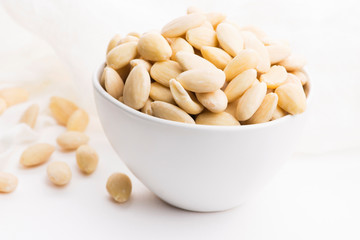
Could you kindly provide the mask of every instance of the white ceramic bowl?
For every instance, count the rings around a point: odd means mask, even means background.
[[[110,96],[98,83],[103,69],[102,64],[94,75],[93,81],[95,100],[99,117],[106,135],[116,152],[138,179],[160,198],[170,204],[186,210],[205,212],[226,210],[241,204],[254,194],[259,191],[291,156],[293,149],[299,138],[305,121],[305,114],[293,116],[289,115],[277,120],[261,124],[240,126],[210,126],[186,124],[157,118],[144,114],[129,107]]]

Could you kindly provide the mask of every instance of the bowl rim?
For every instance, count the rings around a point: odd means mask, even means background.
[[[106,92],[100,84],[100,80],[105,64],[104,61],[95,71],[92,78],[92,82],[94,90],[98,92],[102,97],[112,104],[135,117],[139,118],[143,120],[150,121],[159,124],[164,124],[169,126],[187,129],[201,130],[214,131],[245,131],[255,129],[267,128],[273,126],[279,125],[286,122],[291,121],[299,117],[308,111],[307,110],[300,114],[294,115],[288,115],[275,120],[263,123],[246,125],[234,126],[224,126],[208,125],[192,124],[179,122],[158,118],[141,112],[130,107],[119,101]],[[307,102],[308,104],[311,95],[312,89],[312,85],[307,98]]]

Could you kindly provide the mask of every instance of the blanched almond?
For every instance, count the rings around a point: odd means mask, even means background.
[[[57,142],[60,147],[65,150],[75,150],[80,146],[85,144],[89,141],[89,137],[83,133],[82,132],[72,131],[67,131],[67,132],[60,134],[57,139]]]
[[[285,82],[282,84],[292,83],[298,85],[300,88],[302,85],[301,81],[295,74],[289,73],[287,73],[287,77]]]
[[[76,161],[78,166],[80,170],[86,174],[90,174],[94,172],[96,169],[98,164],[99,158],[97,152],[91,147],[87,145],[81,145],[76,151]]]
[[[263,101],[258,109],[250,119],[246,121],[246,124],[254,124],[268,122],[272,117],[275,110],[277,106],[278,100],[278,96],[274,93],[270,93],[266,95]]]
[[[291,52],[291,48],[287,45],[283,44],[276,44],[272,45],[266,46],[266,48],[268,52],[271,64],[275,64],[285,59],[290,56]]]
[[[20,158],[20,162],[23,166],[30,167],[34,166],[39,165],[47,161],[55,150],[55,147],[49,144],[45,143],[37,143],[25,149]]]
[[[130,61],[130,65],[132,68],[138,65],[143,64],[147,71],[151,71],[150,70],[152,66],[148,61],[141,59],[134,59]]]
[[[163,27],[162,30],[162,35],[166,37],[178,37],[186,33],[189,29],[197,27],[201,25],[206,19],[206,17],[202,14],[196,13],[192,13],[194,14],[189,14],[175,19],[170,22]]]
[[[216,113],[222,112],[226,109],[228,102],[227,98],[225,94],[222,90],[219,89],[213,92],[203,93],[196,93],[196,96],[200,103],[206,108],[210,111]]]
[[[123,95],[124,82],[123,81],[120,76],[116,71],[109,67],[105,67],[103,75],[104,79],[104,83],[105,89],[111,96],[117,99],[121,96]]]
[[[288,113],[282,109],[277,105],[277,106],[274,111],[272,116],[271,120],[275,120],[287,115]]]
[[[218,69],[194,69],[183,72],[175,79],[180,82],[183,87],[188,90],[199,93],[209,92],[213,92],[221,88],[225,81],[225,76],[224,72]]]
[[[0,172],[0,193],[8,193],[13,192],[16,188],[18,184],[18,178],[14,175],[10,173],[4,172]]]
[[[228,23],[221,23],[217,26],[216,31],[217,37],[220,45],[226,52],[235,57],[244,47],[244,42],[243,38],[240,33],[235,27]]]
[[[25,111],[20,119],[19,123],[24,123],[28,125],[32,128],[34,128],[38,115],[39,109],[39,105],[37,104],[33,104]]]
[[[67,130],[70,131],[78,131],[82,132],[85,131],[89,122],[89,118],[88,113],[81,109],[78,109],[72,114],[68,120],[67,125]]]
[[[0,98],[0,115],[7,109],[7,105],[6,101],[2,98]]]
[[[294,75],[298,77],[301,82],[302,85],[305,85],[309,80],[308,76],[305,72],[301,70],[298,70],[291,73],[295,74]]]
[[[266,48],[262,42],[252,33],[247,31],[242,31],[241,34],[244,40],[244,45],[245,49],[252,49],[256,51],[258,55],[258,64],[256,68],[257,71],[261,73],[265,73],[269,71],[270,67],[270,59],[269,54]]]
[[[181,38],[177,38],[173,41],[172,41],[170,45],[172,49],[172,54],[171,59],[174,60],[175,60],[175,56],[178,52],[182,51],[187,52],[194,54],[194,50],[193,48],[185,39]]]
[[[199,27],[203,27],[208,28],[212,30],[214,30],[214,28],[212,24],[208,21],[206,21]]]
[[[239,99],[239,98],[233,101],[234,102],[229,102],[227,108],[226,107],[225,112],[229,113],[230,114],[236,118],[235,115],[236,117],[236,112],[237,106]]]
[[[123,95],[123,99],[125,104],[137,110],[142,108],[145,104],[148,98],[149,98],[151,82],[149,74],[145,67],[142,65],[138,65],[133,68],[130,73],[125,83]]]
[[[118,41],[117,45],[119,45],[129,42],[138,42],[139,40],[139,38],[134,36],[127,36],[123,38],[122,38]]]
[[[186,36],[186,40],[194,47],[200,50],[202,46],[210,46],[214,47],[217,46],[218,42],[217,40],[216,33],[214,30],[207,27],[199,26],[201,27],[194,28],[187,31]]]
[[[113,173],[108,179],[106,184],[106,188],[108,192],[115,201],[121,203],[126,202],[129,198],[131,194],[132,188],[131,180],[130,179],[126,174],[120,173]]]
[[[201,9],[195,6],[191,6],[187,8],[187,14],[198,13],[202,13]]]
[[[207,19],[212,25],[215,29],[217,26],[217,25],[226,19],[226,15],[222,13],[216,12],[208,12],[210,13],[206,13],[205,15]]]
[[[285,83],[277,88],[275,91],[279,98],[279,106],[287,112],[294,115],[295,114],[299,114],[305,111],[306,107],[306,96],[303,89],[301,85],[293,83]]]
[[[194,54],[187,52],[181,51],[177,53],[175,57],[176,60],[184,70],[199,69],[216,69],[215,65],[203,58],[195,54]]]
[[[193,93],[186,91],[179,82],[174,79],[170,79],[170,89],[174,99],[178,106],[179,106],[185,111],[190,114],[196,114],[200,113],[203,109],[204,108],[198,101],[193,94]]]
[[[196,124],[207,125],[214,125],[229,126],[233,126],[240,125],[239,121],[237,121],[235,117],[234,117],[230,114],[226,112],[215,113],[211,112],[203,112],[196,117]]]
[[[0,99],[1,97],[4,101],[5,100],[7,107],[27,101],[29,97],[29,92],[25,89],[18,87],[12,87],[14,88],[9,88],[1,89],[0,92]]]
[[[137,42],[128,42],[123,44],[122,44],[113,48],[107,55],[107,59],[106,60],[108,66],[116,70],[126,66],[130,61],[136,57],[137,53]]]
[[[141,34],[137,32],[130,32],[126,35],[129,36],[133,36],[139,38],[141,37]]]
[[[140,38],[138,44],[138,48],[137,48],[139,53],[144,59],[152,61],[163,61],[169,59],[172,54],[172,50],[169,44],[165,38],[159,33],[155,32],[150,32],[143,34]]]
[[[58,123],[58,124],[66,126],[67,122],[69,118],[78,108],[74,103],[64,98],[60,97],[53,96],[52,98],[51,96],[49,107],[53,116]]]
[[[47,168],[47,174],[50,181],[54,184],[58,186],[62,186],[68,184],[70,181],[72,177],[71,169],[70,168],[66,162],[58,161],[54,161],[49,164]]]
[[[257,110],[260,106],[266,94],[266,84],[264,83],[258,83],[253,86],[244,93],[239,100],[237,107],[236,114],[236,118],[240,121],[245,121],[249,119]]]
[[[275,89],[286,81],[288,75],[286,70],[283,66],[279,66],[275,65],[276,66],[272,66],[268,72],[261,75],[260,77],[260,81],[266,83],[268,88],[273,89]]]
[[[154,102],[149,98],[146,102],[144,106],[141,110],[141,112],[146,113],[144,114],[152,115],[151,103]]]
[[[256,79],[257,73],[255,69],[248,69],[238,75],[231,81],[229,83],[224,91],[226,95],[229,102],[231,102],[240,97],[241,97],[244,92],[252,86]]]
[[[175,105],[164,102],[159,101],[155,101],[151,103],[151,107],[153,112],[153,116],[169,120],[180,122],[193,124],[195,123],[191,116],[189,115],[183,110]]]
[[[255,69],[258,64],[258,58],[257,54],[254,50],[248,49],[246,50],[242,50],[236,57],[231,60],[225,68],[224,71],[226,75],[226,81],[230,81],[234,78],[239,74],[246,70],[251,69]]]
[[[166,87],[157,82],[153,82],[152,84],[151,82],[150,97],[155,101],[161,101],[170,103],[174,104],[175,102],[169,88]]]
[[[279,62],[278,64],[285,67],[288,72],[299,70],[301,70],[304,66],[306,63],[306,62],[305,58],[299,55],[296,55],[292,54],[287,58]]]
[[[108,44],[106,53],[109,53],[116,45],[117,47],[117,45],[121,38],[121,35],[119,34],[117,34],[113,36],[111,40],[110,40]]]
[[[166,61],[156,62],[151,68],[150,73],[151,77],[156,81],[161,84],[168,87],[170,79],[176,78],[182,71],[182,69],[178,62],[172,61],[173,60],[168,60]]]
[[[249,25],[247,26],[241,27],[240,30],[243,31],[247,31],[253,33],[259,40],[263,42],[263,40],[268,38],[267,34],[261,29],[253,25]]]
[[[226,52],[220,48],[214,47],[206,46],[201,48],[201,52],[203,57],[207,60],[212,63],[218,68],[223,70],[232,59],[232,57]]]

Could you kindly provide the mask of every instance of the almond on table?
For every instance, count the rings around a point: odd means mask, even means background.
[[[27,167],[31,167],[39,165],[44,163],[48,160],[55,150],[55,147],[49,144],[45,143],[38,143],[33,145],[32,145],[25,149],[20,158],[20,162],[23,166]]]
[[[25,111],[19,121],[20,123],[24,123],[28,125],[32,128],[34,128],[38,115],[39,109],[39,105],[37,104],[33,104]]]
[[[7,107],[8,107],[27,101],[29,97],[29,93],[26,89],[18,87],[12,87],[14,88],[10,88],[0,89],[0,99],[3,99],[5,102]]]
[[[66,126],[67,122],[69,118],[78,108],[76,104],[71,101],[61,97],[53,96],[55,97],[51,97],[49,107],[52,114],[55,119],[61,125]]]

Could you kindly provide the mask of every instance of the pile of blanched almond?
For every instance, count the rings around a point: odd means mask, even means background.
[[[59,135],[56,140],[59,146],[61,151],[76,151],[75,157],[77,165],[81,172],[87,175],[92,174],[96,169],[98,164],[99,158],[95,149],[88,145],[89,138],[84,132],[89,124],[89,117],[86,111],[80,108],[73,102],[61,97],[53,96],[50,100],[49,108],[52,115],[59,125],[66,127],[66,131]],[[22,152],[19,163],[26,169],[36,167],[50,161],[47,167],[47,174],[48,178],[54,185],[61,186],[68,184],[71,180],[72,176],[72,172],[68,163],[64,161],[57,161],[51,160],[53,154],[56,149],[54,145],[44,142],[40,142],[29,146]],[[131,180],[126,174],[120,173],[113,173],[108,179],[106,186],[107,190],[114,200],[118,202],[125,202],[129,199],[132,188]],[[0,116],[8,108],[14,105],[22,103],[28,100],[29,96],[29,92],[25,89],[20,87],[8,88],[0,89]],[[8,193],[12,192],[17,188],[18,182],[18,178],[12,173],[0,171],[0,193]],[[27,125],[32,128],[35,128],[40,108],[38,104],[31,104],[19,118],[19,122]]]
[[[257,28],[252,26],[240,26],[227,20],[225,15],[220,13],[204,13],[189,7],[188,14],[175,19],[164,26],[160,32],[155,31],[147,32],[143,34],[131,33],[124,37],[117,35],[112,38],[108,46],[106,60],[106,66],[101,77],[100,83],[110,95],[132,108],[156,117],[180,122],[210,125],[233,125],[262,123],[280,118],[288,114],[298,114],[304,112],[306,108],[306,93],[309,89],[308,75],[303,70],[306,61],[301,57],[292,53],[291,49],[285,41],[273,39]]]

